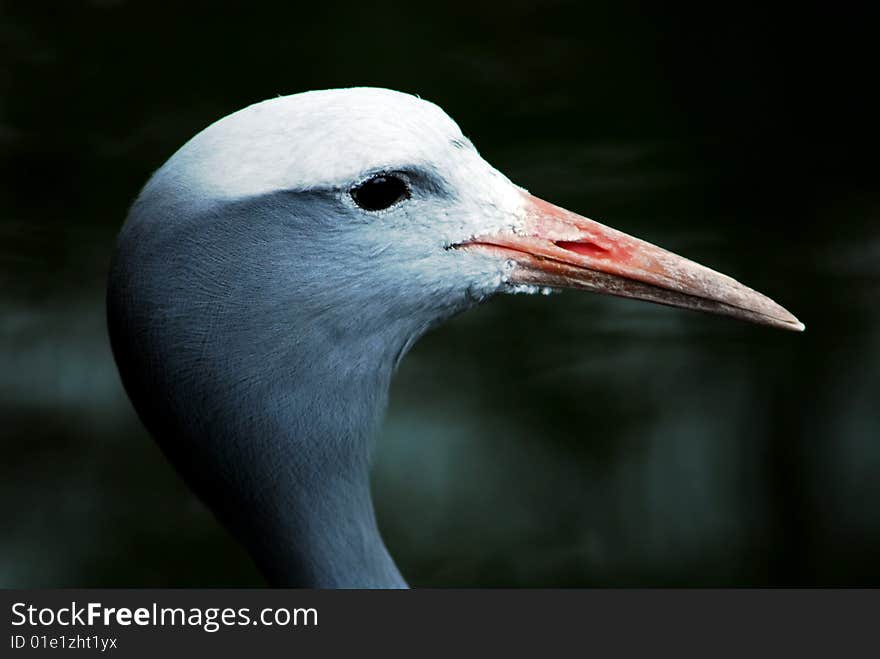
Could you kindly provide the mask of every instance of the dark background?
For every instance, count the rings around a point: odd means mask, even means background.
[[[445,107],[491,162],[517,182],[545,198],[708,264],[770,295],[807,323],[807,333],[797,335],[630,301],[567,293],[549,297],[506,296],[450,322],[421,341],[401,367],[377,453],[374,486],[381,526],[405,576],[415,585],[880,585],[880,336],[877,332],[880,253],[876,20],[851,8],[723,3],[700,9],[624,2],[468,2],[423,4],[315,3],[2,2],[0,15],[0,586],[259,585],[252,565],[176,477],[138,422],[121,388],[105,337],[103,282],[115,234],[141,185],[191,135],[223,115],[267,97],[318,88],[376,84],[419,94]]]

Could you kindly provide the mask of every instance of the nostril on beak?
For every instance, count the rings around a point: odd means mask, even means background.
[[[554,241],[555,245],[563,249],[577,253],[585,256],[594,257],[602,257],[610,255],[610,250],[588,241]]]

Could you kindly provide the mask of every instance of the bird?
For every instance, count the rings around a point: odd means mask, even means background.
[[[139,418],[186,483],[248,552],[270,586],[318,588],[408,588],[380,533],[369,485],[372,447],[386,408],[392,374],[412,345],[432,327],[496,295],[572,288],[713,313],[787,330],[804,330],[803,324],[777,303],[725,275],[534,196],[486,162],[456,123],[437,105],[414,95],[382,88],[358,87],[303,92],[258,102],[220,119],[191,138],[148,179],[119,230],[109,269],[106,304],[109,339],[121,380]]]

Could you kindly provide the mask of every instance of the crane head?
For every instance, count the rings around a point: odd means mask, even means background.
[[[142,205],[174,188],[175,208],[146,219],[156,223],[153,234],[226,242],[232,254],[248,239],[255,246],[257,262],[232,262],[226,276],[242,280],[261,270],[293,289],[323,318],[331,319],[334,309],[358,317],[357,330],[369,325],[370,309],[387,311],[374,316],[381,326],[398,317],[416,318],[424,327],[494,293],[552,288],[575,288],[711,312],[784,329],[803,330],[803,325],[779,304],[730,278],[641,240],[541,200],[515,184],[484,160],[458,127],[438,106],[417,97],[384,89],[360,88],[311,92],[260,102],[218,121],[191,140],[156,174],[142,195]],[[221,222],[220,207],[240,209]]]

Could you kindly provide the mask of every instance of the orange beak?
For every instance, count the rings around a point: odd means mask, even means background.
[[[510,283],[587,290],[734,317],[739,319],[789,330],[802,331],[805,327],[791,313],[765,296],[724,275],[653,245],[525,193],[525,218],[521,227],[514,231],[476,237],[457,247],[485,251],[505,256],[517,264],[509,278]]]

